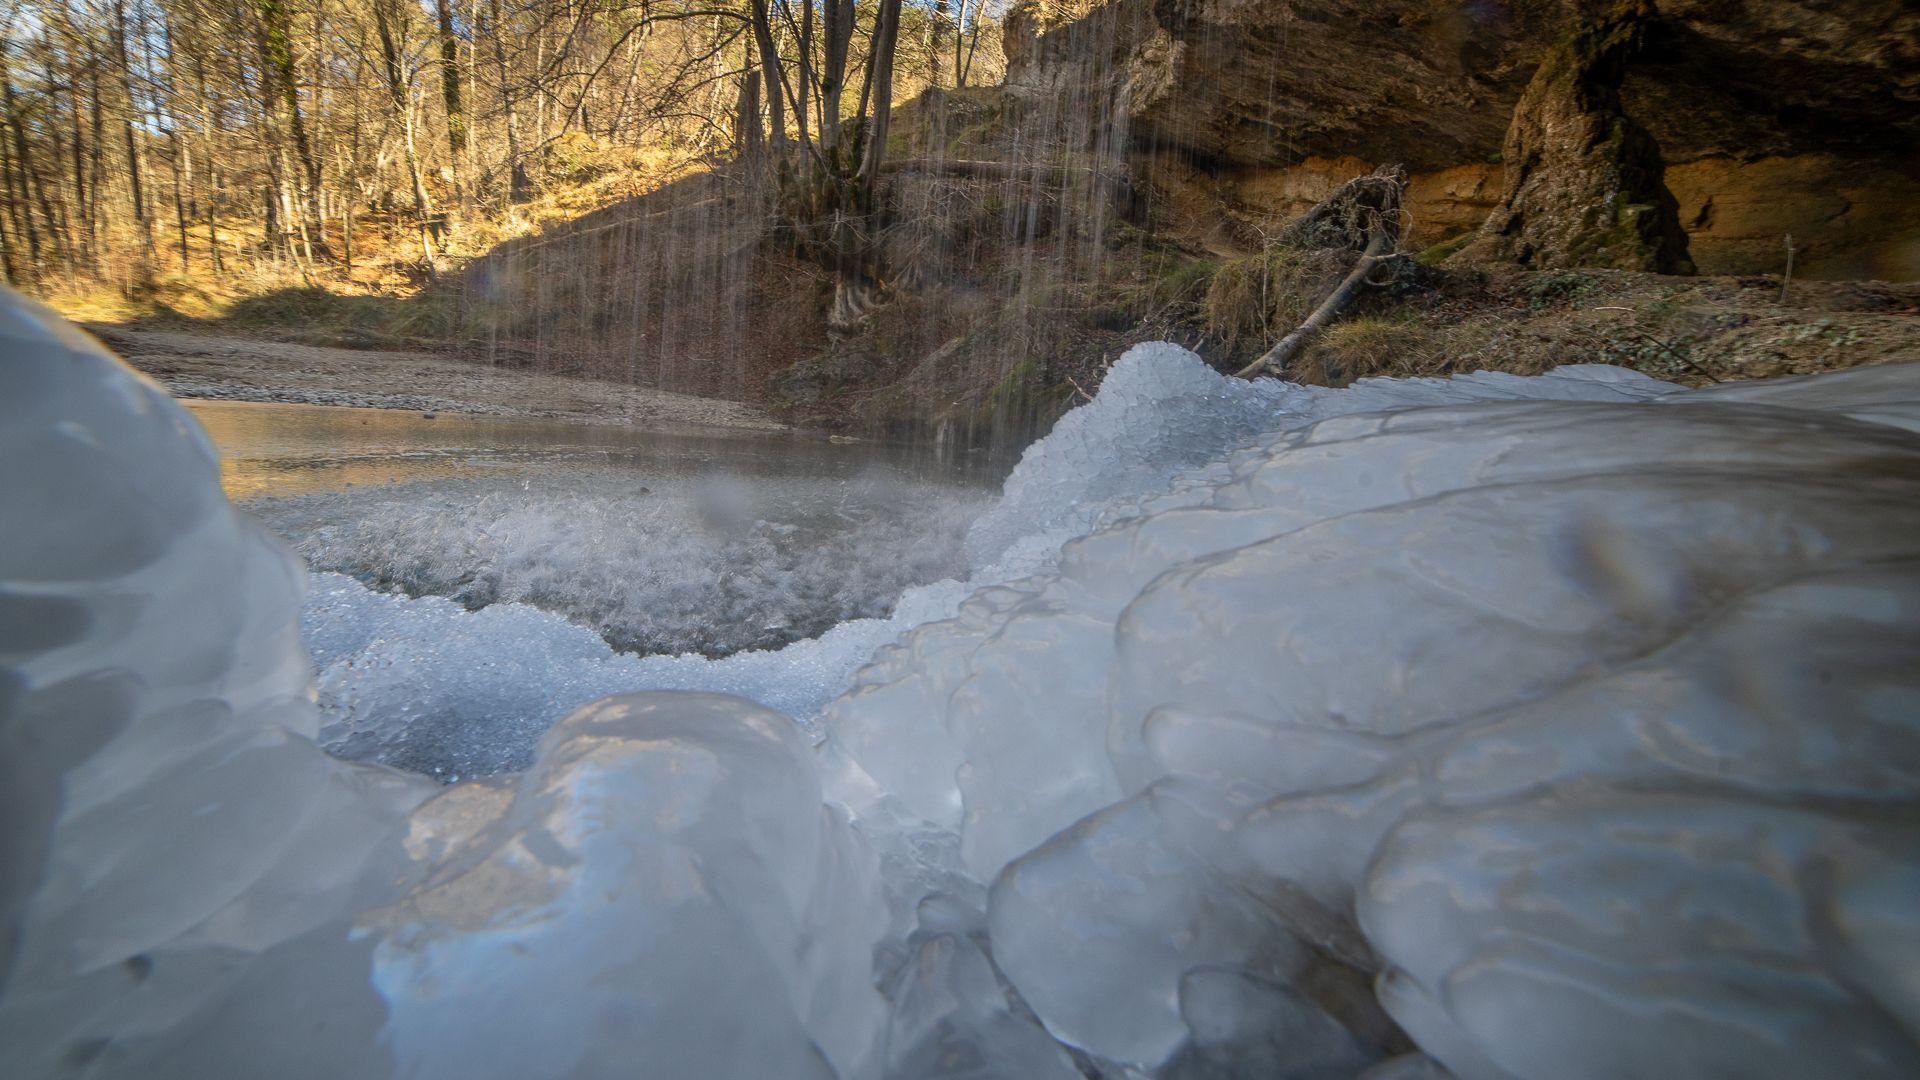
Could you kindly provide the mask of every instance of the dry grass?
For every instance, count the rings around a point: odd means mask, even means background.
[[[1405,315],[1360,316],[1329,328],[1304,354],[1289,377],[1298,382],[1332,386],[1345,386],[1357,379],[1376,376],[1407,377],[1444,374],[1450,371],[1445,328]]]
[[[1889,361],[1920,360],[1920,284],[1800,282],[1789,304],[1780,304],[1778,278],[1678,277],[1620,271],[1438,271],[1402,262],[1409,273],[1363,294],[1354,312],[1330,328],[1298,359],[1289,379],[1338,387],[1369,376],[1431,377],[1485,370],[1534,375],[1564,364],[1610,363],[1687,385],[1820,371]],[[1224,264],[1212,275],[1188,330],[1199,335],[1191,344],[1217,368],[1233,371],[1296,326],[1346,268],[1339,253],[1309,253],[1278,247]],[[1180,326],[1165,335],[1186,342]]]
[[[1320,377],[1337,385],[1369,374],[1442,375],[1483,370],[1535,375],[1563,364],[1611,363],[1686,385],[1817,372],[1874,363],[1920,359],[1920,285],[1849,282],[1808,282],[1789,304],[1780,304],[1777,277],[1676,277],[1634,272],[1598,270],[1447,275],[1382,318],[1357,318],[1331,330],[1316,348]]]
[[[1350,269],[1352,256],[1332,251],[1310,251],[1276,244],[1262,253],[1223,264],[1208,283],[1203,309],[1205,331],[1233,357],[1244,352],[1254,356],[1269,344],[1301,323]]]

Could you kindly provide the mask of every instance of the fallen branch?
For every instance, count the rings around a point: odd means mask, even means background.
[[[1680,351],[1672,345],[1650,334],[1636,330],[1628,330],[1629,334],[1667,353],[1682,365],[1710,382],[1717,383],[1722,382],[1703,366],[1697,363],[1688,355]]]
[[[1717,383],[1722,382],[1702,365],[1697,363],[1687,354],[1665,341],[1637,328],[1627,328],[1624,333],[1639,339],[1660,349],[1670,355],[1682,365],[1710,382]],[[1638,315],[1637,310],[1631,307],[1615,306],[1596,306],[1593,311],[1619,311]]]
[[[1376,225],[1364,251],[1346,278],[1307,318],[1302,324],[1256,360],[1235,374],[1241,378],[1250,379],[1265,371],[1278,377],[1298,352],[1350,305],[1368,276],[1379,263],[1398,256],[1381,254],[1387,245],[1389,228]]]
[[[1402,229],[1405,170],[1391,164],[1346,182],[1283,231],[1280,242],[1297,247],[1361,251],[1350,273],[1300,325],[1252,363],[1237,372],[1238,377],[1251,379],[1264,371],[1278,376],[1306,345],[1349,307],[1374,269],[1382,263],[1399,257],[1395,252]]]

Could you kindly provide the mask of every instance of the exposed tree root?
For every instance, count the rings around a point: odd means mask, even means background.
[[[828,314],[828,326],[830,331],[837,334],[851,334],[861,329],[877,309],[884,305],[885,297],[881,289],[864,275],[836,276],[834,300]]]
[[[1389,245],[1399,242],[1402,224],[1402,204],[1406,181],[1405,169],[1398,165],[1388,165],[1344,183],[1282,232],[1279,241],[1296,247],[1316,249],[1339,248],[1360,251],[1369,246],[1377,230],[1384,228]]]

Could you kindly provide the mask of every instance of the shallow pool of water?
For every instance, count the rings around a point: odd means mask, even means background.
[[[378,589],[450,597],[472,608],[510,600],[562,613],[626,651],[724,653],[775,646],[818,634],[840,620],[884,615],[903,588],[965,573],[962,537],[998,479],[986,466],[873,443],[833,442],[814,435],[655,430],[386,410],[248,403],[188,402],[223,454],[226,493],[288,541],[314,569],[345,572]]]
[[[929,450],[827,438],[814,433],[773,433],[690,428],[663,430],[624,426],[439,413],[432,418],[409,410],[192,400],[182,402],[213,437],[222,454],[223,485],[230,499],[240,501],[461,476],[533,475],[583,464],[613,464],[646,475],[726,472],[759,477],[853,475],[877,465],[917,480],[945,486],[993,487],[1006,471],[970,455],[944,458]]]

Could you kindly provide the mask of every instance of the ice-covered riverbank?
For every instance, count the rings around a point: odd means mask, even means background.
[[[738,696],[632,693],[581,709],[555,726],[447,727],[446,740],[539,746],[527,773],[446,787],[324,756],[298,637],[295,564],[220,498],[211,452],[170,401],[18,308],[6,313],[4,524],[4,773],[13,874],[0,881],[12,952],[0,954],[0,1063],[22,1076],[789,1077],[1353,1076],[1908,1075],[1920,1062],[1920,915],[1920,435],[1920,368],[1870,368],[1812,380],[1684,392],[1611,368],[1318,391],[1226,381],[1174,346],[1143,346],[1026,458],[970,537],[971,580],[911,593],[894,612],[776,652],[616,665],[598,640],[555,616],[503,604],[477,613],[375,596],[345,578],[321,581],[307,622],[396,696],[427,676],[476,703],[518,693],[716,689],[815,718],[812,732]]]

